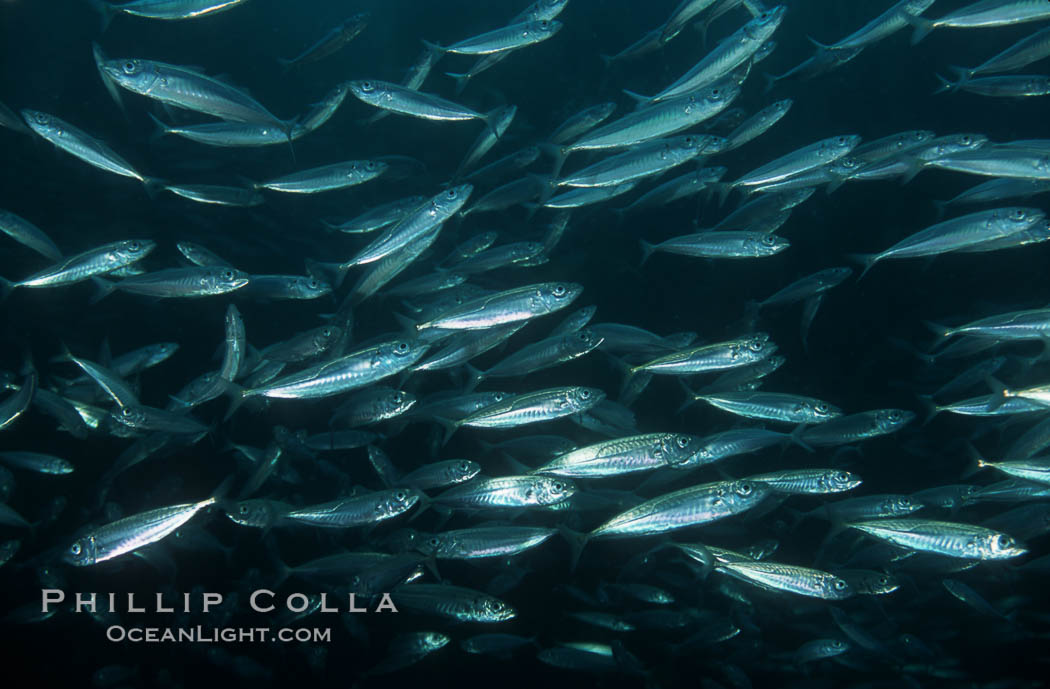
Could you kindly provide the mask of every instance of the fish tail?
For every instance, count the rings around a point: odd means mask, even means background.
[[[807,425],[803,423],[798,425],[788,436],[788,441],[800,446],[808,452],[812,453],[814,452],[814,448],[803,440],[803,432],[807,429]]]
[[[830,45],[821,43],[812,37],[807,35],[806,38],[810,43],[818,49],[818,51],[827,51],[831,50]]]
[[[644,265],[649,258],[655,251],[657,246],[644,240],[640,240],[640,244],[642,252],[642,257],[639,266]]]
[[[644,104],[650,101],[650,97],[639,94],[623,88],[622,92],[636,102],[636,104]]]
[[[946,92],[953,92],[957,90],[963,82],[961,81],[957,82],[953,82],[939,74],[934,74],[938,80],[940,85],[933,93],[934,95]]]
[[[932,332],[937,336],[938,343],[954,334],[951,328],[929,321],[923,321],[923,324]]]
[[[679,384],[689,397],[675,412],[676,415],[680,414],[700,400],[700,396],[685,383],[684,380],[679,379]]]
[[[1006,402],[1008,398],[1016,396],[1013,392],[1008,389],[1004,384],[993,376],[989,375],[983,379],[992,391],[992,396],[986,407],[987,411],[993,411],[999,408]]]
[[[948,201],[933,200],[933,204],[935,208],[937,215],[937,220],[940,221],[944,216],[948,206],[950,202]]]
[[[916,45],[935,28],[935,21],[916,16],[908,17],[908,23],[914,27],[914,31],[911,38],[911,45]]]
[[[95,283],[97,290],[88,302],[94,305],[112,293],[116,287],[116,283],[96,277],[91,279],[94,285]]]
[[[763,90],[763,94],[765,94],[772,90],[775,85],[781,78],[780,76],[774,75],[767,73],[763,73],[764,86]]]
[[[972,461],[968,467],[963,473],[962,478],[967,478],[975,474],[985,468],[992,466],[969,441],[964,440],[963,444],[967,454]]]
[[[460,73],[446,72],[445,74],[450,77],[455,81],[455,95],[458,96],[464,91],[469,82],[472,77],[472,75],[468,73]]]
[[[443,427],[444,433],[441,442],[441,446],[446,445],[451,437],[461,425],[458,421],[451,420],[443,417],[435,416],[432,418]]]
[[[167,184],[166,181],[159,178],[151,177],[144,177],[142,181],[147,195],[151,200],[156,198],[158,192],[167,188]]]
[[[560,146],[556,144],[548,143],[542,143],[538,146],[543,153],[550,155],[553,160],[552,170],[550,176],[552,180],[557,178],[566,160],[572,149],[567,146]]]
[[[477,368],[468,363],[466,366],[469,377],[468,378],[464,392],[466,393],[470,393],[485,379],[485,373]]]
[[[924,426],[931,422],[943,409],[943,408],[936,404],[931,395],[917,395],[918,398],[924,409],[926,416],[921,425]]]
[[[17,285],[13,282],[2,277],[0,277],[0,301],[5,301],[10,295]]]
[[[863,268],[857,279],[858,283],[865,275],[875,264],[879,259],[879,254],[850,254],[848,257],[859,264]]]
[[[115,15],[119,10],[109,3],[102,0],[87,0],[93,9],[100,13],[100,33],[104,33]]]
[[[434,507],[434,503],[430,497],[422,493],[421,492],[418,503],[419,507],[414,512],[408,520],[409,522],[413,521],[430,509]]]
[[[558,528],[559,534],[566,540],[570,547],[571,552],[570,561],[570,572],[575,570],[583,550],[589,538],[588,534],[575,531],[561,524]]]
[[[152,113],[147,113],[152,122],[155,126],[154,130],[149,139],[151,144],[164,136],[173,132],[170,127]]]
[[[712,186],[712,192],[717,192],[718,196],[718,203],[720,208],[724,205],[729,195],[734,188],[732,184],[726,183],[717,183]]]
[[[443,54],[447,52],[446,48],[440,45],[430,41],[423,39],[424,46],[431,52],[441,53]]]

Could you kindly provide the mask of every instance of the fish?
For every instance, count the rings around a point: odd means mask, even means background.
[[[225,121],[270,126],[284,133],[287,140],[290,136],[291,123],[279,119],[242,89],[189,68],[160,62],[138,59],[114,59],[103,63],[103,69],[113,82],[125,89],[172,106],[216,117]]]
[[[919,16],[934,4],[934,0],[900,0],[884,12],[850,35],[830,45],[824,45],[813,41],[819,50],[833,51],[862,49],[882,40],[913,23],[915,18]]]
[[[444,47],[424,40],[425,45],[436,52],[466,55],[490,55],[518,49],[550,39],[560,31],[563,25],[560,21],[542,19],[513,24],[466,39]]]
[[[144,240],[130,239],[103,245],[70,257],[43,271],[17,282],[3,284],[6,292],[17,287],[30,288],[42,288],[63,286],[87,280],[133,264],[141,260],[151,253],[157,246],[153,240]]]
[[[276,398],[299,399],[310,399],[330,396],[368,385],[395,374],[416,363],[429,350],[429,345],[417,341],[391,340],[379,344],[363,347],[337,358],[272,381],[264,387],[241,390],[241,397],[262,396]]]
[[[865,267],[858,277],[859,281],[874,264],[888,258],[901,258],[933,256],[979,245],[986,241],[996,240],[1031,228],[1045,219],[1045,214],[1039,209],[1015,207],[996,209],[970,214],[936,224],[905,239],[881,253],[856,258]]]
[[[44,232],[27,220],[10,211],[0,209],[0,231],[21,244],[35,251],[46,258],[56,262],[61,260],[62,252]]]
[[[910,22],[915,28],[911,41],[914,46],[933,30],[940,27],[963,28],[977,28],[1005,26],[1050,18],[1050,10],[1037,0],[980,0],[936,19],[926,19],[919,17],[912,17]]]
[[[537,474],[575,478],[599,478],[643,471],[686,463],[699,452],[702,439],[692,435],[668,433],[652,433],[613,439],[575,449],[559,456],[533,471]]]
[[[371,13],[366,11],[356,13],[337,26],[331,29],[315,43],[293,58],[287,59],[277,58],[285,71],[318,61],[334,54],[355,39],[367,26],[371,18]]]
[[[567,307],[582,293],[582,286],[574,283],[537,283],[480,297],[443,312],[437,317],[414,325],[416,332],[423,332],[434,329],[453,330],[463,330],[484,329],[525,320],[552,313]]]
[[[432,94],[418,91],[388,82],[369,80],[355,80],[348,83],[351,93],[360,100],[365,103],[384,110],[424,119],[439,121],[462,121],[478,119],[490,127],[490,117]]]
[[[640,239],[643,265],[656,251],[700,258],[723,259],[741,259],[771,256],[779,253],[790,247],[790,241],[780,236],[763,232],[739,231],[714,231],[684,235],[669,239],[657,244],[652,244]]]
[[[60,149],[99,169],[136,180],[143,184],[148,193],[152,194],[162,182],[139,172],[127,161],[114,151],[105,143],[55,116],[40,111],[25,109],[20,112],[31,130],[42,138],[50,142]]]
[[[90,4],[102,14],[102,30],[104,31],[114,16],[121,13],[142,18],[172,21],[191,19],[211,15],[229,10],[245,2],[247,0],[135,0],[117,5],[103,0],[91,0]]]
[[[195,298],[225,294],[243,288],[251,282],[247,273],[228,267],[193,267],[189,268],[173,268],[146,273],[142,275],[127,278],[115,283],[109,283],[97,297],[96,301],[116,290],[141,295],[159,298]]]
[[[66,548],[62,556],[64,562],[78,567],[91,566],[135,551],[169,536],[207,507],[216,504],[218,497],[214,495],[201,501],[161,507],[134,514],[87,531]]]
[[[935,553],[949,557],[982,560],[1008,559],[1022,555],[1028,550],[1008,535],[982,527],[968,524],[911,518],[848,522],[847,526],[857,529],[869,535],[906,548]]]
[[[380,161],[356,160],[325,165],[320,167],[301,171],[256,184],[256,188],[289,193],[309,194],[327,191],[343,189],[375,179],[388,170],[388,165]]]
[[[518,394],[506,400],[482,408],[463,418],[455,420],[444,420],[446,431],[443,442],[446,443],[452,434],[462,426],[489,428],[511,428],[533,423],[553,420],[567,416],[584,412],[592,408],[605,398],[604,391],[594,388],[578,386],[564,386]]]
[[[726,76],[749,60],[761,46],[769,40],[780,25],[786,14],[786,7],[781,4],[772,9],[759,14],[723,42],[675,82],[650,98],[641,97],[644,102],[653,103],[696,90],[710,84]]]

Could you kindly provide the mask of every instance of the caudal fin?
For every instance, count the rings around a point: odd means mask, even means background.
[[[931,20],[920,17],[910,17],[907,22],[912,25],[914,29],[911,39],[911,45],[916,45],[936,27],[935,22]]]
[[[649,258],[656,250],[658,246],[640,239],[640,244],[642,252],[642,257],[639,266],[644,265]]]
[[[575,531],[563,525],[558,527],[560,535],[566,540],[570,547],[570,572],[574,571],[578,563],[582,551],[589,539],[588,534]]]
[[[879,254],[851,254],[847,257],[861,265],[862,266],[862,270],[857,279],[858,283],[865,275],[875,264],[879,260],[880,256]]]
[[[446,72],[445,74],[450,77],[455,81],[455,87],[454,92],[456,96],[459,96],[465,89],[472,77],[471,73],[460,73]]]

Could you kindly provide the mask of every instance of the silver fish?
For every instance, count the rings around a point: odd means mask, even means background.
[[[315,193],[348,188],[375,179],[384,173],[389,168],[386,163],[368,160],[355,160],[331,164],[294,173],[261,183],[257,184],[256,188],[292,193]]]
[[[99,169],[143,182],[148,192],[158,185],[158,181],[139,172],[128,162],[102,142],[70,124],[52,115],[38,111],[24,109],[22,114],[26,122],[33,131],[62,150]]]
[[[123,555],[163,539],[177,530],[203,509],[216,503],[216,496],[198,502],[176,505],[150,510],[121,519],[90,531],[67,548],[63,558],[65,562],[77,566],[90,566]]]
[[[935,553],[951,557],[984,560],[1006,559],[1019,556],[1028,551],[1008,535],[985,528],[967,524],[910,518],[912,519],[886,519],[871,521],[850,522],[846,525],[880,539],[905,548]]]
[[[7,288],[23,287],[34,288],[60,286],[78,282],[111,272],[119,268],[133,264],[151,253],[156,246],[153,240],[123,240],[91,249],[66,259],[54,266],[18,282],[6,284]]]
[[[437,52],[471,55],[487,55],[517,49],[549,39],[559,32],[563,25],[558,21],[544,20],[513,24],[466,39],[445,47],[424,41],[427,46]]]
[[[259,396],[296,399],[306,399],[330,396],[370,384],[401,371],[417,362],[430,346],[424,343],[399,340],[391,340],[356,350],[334,360],[317,365],[274,381],[265,387],[244,389],[241,393],[243,397]]]
[[[290,124],[276,117],[243,90],[189,68],[153,61],[137,59],[119,59],[106,62],[103,68],[112,80],[127,90],[173,106],[213,116],[228,121],[271,126],[285,133],[287,140]]]

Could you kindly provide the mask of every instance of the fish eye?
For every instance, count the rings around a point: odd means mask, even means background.
[[[440,541],[437,537],[433,537],[429,539],[428,540],[428,545],[434,548],[436,548],[440,545]]]
[[[459,468],[461,472],[465,473],[469,473],[472,469],[471,465],[469,461],[464,461],[459,464]]]
[[[740,483],[737,488],[737,493],[745,497],[751,494],[753,490],[752,484],[748,483]]]
[[[846,483],[850,480],[850,475],[846,472],[839,471],[834,474],[834,478],[837,482]]]
[[[550,23],[546,20],[542,20],[540,23],[540,28],[544,29],[545,30],[549,27]]]
[[[960,142],[964,145],[969,145],[972,141],[971,137],[969,135],[965,135],[960,138]]]
[[[455,200],[457,197],[457,193],[455,189],[449,189],[446,193],[445,195],[448,200]]]
[[[1013,217],[1018,220],[1023,220],[1027,215],[1024,210],[1020,209],[1016,209],[1012,214]]]
[[[375,89],[375,85],[370,81],[365,81],[361,83],[361,87],[362,91],[366,92],[370,92]]]
[[[889,585],[890,581],[888,577],[886,576],[881,576],[877,579],[879,584],[884,586]]]
[[[841,591],[846,589],[848,585],[844,580],[840,579],[835,579],[833,583],[833,587],[838,590]]]
[[[395,493],[395,499],[400,502],[406,500],[408,496],[406,491],[400,490]]]
[[[132,61],[128,60],[123,65],[123,69],[126,74],[133,74],[136,70],[136,64]]]
[[[556,297],[560,297],[564,296],[567,292],[567,288],[561,284],[556,284],[552,289],[552,294]]]
[[[565,484],[559,481],[555,481],[550,484],[550,488],[552,493],[560,493],[564,492],[566,488]]]
[[[760,351],[763,347],[763,342],[756,338],[748,341],[748,348],[756,352]]]
[[[829,409],[828,405],[823,403],[815,405],[815,411],[821,414],[828,413]]]
[[[249,514],[249,509],[247,505],[241,505],[238,510],[240,514],[245,515]]]
[[[403,400],[403,396],[402,393],[398,392],[392,396],[392,402],[395,404],[401,404]]]
[[[121,414],[126,417],[129,417],[133,415],[133,413],[132,409],[128,407],[125,407],[121,409]]]
[[[318,289],[320,286],[317,280],[315,279],[310,279],[307,283],[307,287],[310,289]]]
[[[322,330],[322,335],[327,338],[327,337],[331,337],[333,336],[333,332],[331,328],[327,327]]]
[[[82,551],[82,547],[79,542],[75,542],[70,548],[70,553],[74,556],[80,555]]]
[[[138,252],[141,248],[140,243],[136,241],[132,241],[127,244],[128,251],[133,252]]]
[[[717,88],[713,88],[710,92],[712,96],[716,98],[721,96],[721,90]]]
[[[400,353],[406,353],[409,349],[409,345],[405,342],[398,342],[395,346],[396,351]]]
[[[912,501],[907,497],[902,497],[897,500],[897,505],[903,508],[907,508],[912,506]]]
[[[233,280],[235,276],[232,270],[224,270],[220,276],[225,280]]]
[[[584,389],[579,390],[578,394],[580,398],[585,400],[590,398],[592,394],[589,389],[584,388]]]
[[[776,242],[774,237],[770,235],[766,235],[762,237],[762,243],[768,246],[774,246]]]
[[[888,419],[891,421],[898,421],[903,417],[899,411],[891,411],[888,415]]]
[[[1005,535],[1001,535],[997,537],[998,547],[1005,549],[1009,549],[1014,547],[1015,543],[1013,539],[1009,536]]]
[[[677,444],[680,448],[685,448],[689,445],[690,439],[688,436],[677,436],[675,440]]]

